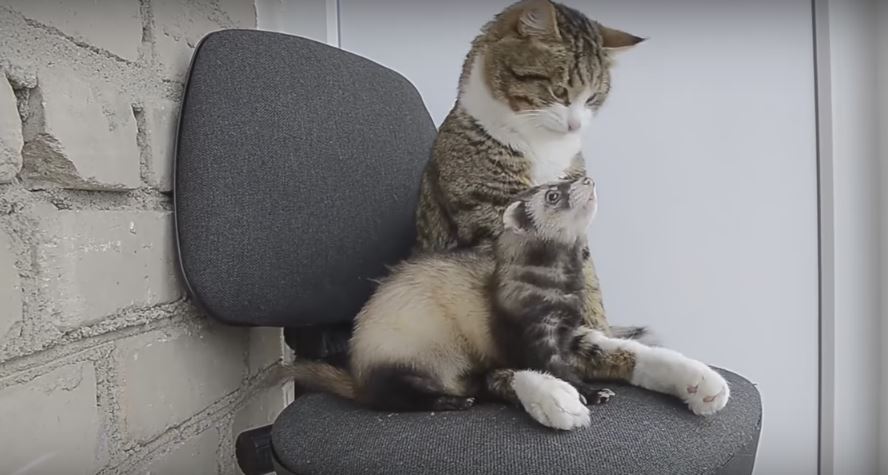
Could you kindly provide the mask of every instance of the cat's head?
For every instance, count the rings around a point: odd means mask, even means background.
[[[644,40],[637,36],[599,24],[578,11],[549,0],[524,0],[507,8],[486,25],[474,44],[472,56],[468,59],[466,74],[480,74],[492,99],[507,107],[502,111],[510,112],[532,124],[556,133],[577,133],[589,122],[593,114],[603,103],[609,94],[611,57],[614,52],[634,46]]]

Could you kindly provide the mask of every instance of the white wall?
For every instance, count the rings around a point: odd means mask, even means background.
[[[823,229],[825,245],[833,244],[824,251],[832,254],[834,275],[824,271],[824,293],[833,292],[833,302],[825,301],[823,312],[826,325],[824,348],[825,373],[823,418],[834,430],[825,434],[823,449],[824,460],[823,473],[877,473],[879,460],[881,367],[881,321],[882,289],[881,272],[880,183],[877,68],[878,58],[877,0],[831,0],[818,4],[818,12],[828,29],[828,42],[820,35],[819,61],[829,65],[820,75],[829,88],[821,92],[820,99],[825,108],[831,109],[831,114],[821,114],[824,138],[821,161],[832,172],[824,174]]]
[[[297,35],[333,45],[338,45],[337,9],[336,0],[256,0],[257,20],[257,29],[273,31]]]
[[[621,27],[652,40],[620,59],[611,99],[590,130],[585,151],[590,168],[600,182],[602,206],[592,237],[608,310],[613,322],[652,324],[669,345],[694,356],[739,372],[758,384],[764,403],[764,426],[757,466],[758,473],[815,473],[817,464],[818,362],[817,193],[812,15],[810,1],[742,2],[727,0],[578,0],[566,2],[615,27]],[[488,1],[340,0],[341,46],[400,71],[418,87],[438,124],[453,104],[462,59],[479,27],[511,0]]]

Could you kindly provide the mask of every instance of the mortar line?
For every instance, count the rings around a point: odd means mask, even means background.
[[[152,6],[150,0],[139,0],[140,8],[140,18],[142,29],[142,34],[139,52],[140,61],[144,64],[152,64],[155,62],[154,41],[154,34],[153,30],[154,24],[154,16]]]
[[[131,473],[134,468],[143,466],[165,453],[165,449],[174,447],[178,444],[186,442],[208,430],[220,427],[218,423],[226,419],[231,419],[229,423],[233,422],[232,414],[239,410],[261,390],[272,386],[277,375],[275,369],[279,365],[275,364],[244,380],[238,388],[210,404],[205,408],[181,422],[169,428],[150,440],[140,444],[134,449],[124,450],[119,461],[110,463],[98,471],[97,475],[109,475],[119,473]]]
[[[96,407],[99,411],[104,435],[103,440],[108,464],[122,453],[119,441],[123,439],[121,427],[122,413],[115,389],[122,387],[119,378],[119,374],[113,361],[112,356],[117,349],[114,341],[103,345],[107,347],[108,357],[96,359],[93,363],[96,375]]]
[[[137,130],[136,137],[137,148],[139,149],[139,166],[140,180],[144,186],[148,184],[150,171],[149,166],[149,162],[152,158],[153,152],[148,136],[148,122],[144,105],[133,105],[132,110]]]
[[[0,377],[0,390],[10,387],[26,383],[65,366],[98,359],[101,353],[109,348],[110,342],[104,342],[89,348],[86,348],[66,354],[50,360],[45,363],[7,374]]]
[[[75,338],[62,337],[37,350],[0,362],[0,388],[5,380],[21,373],[51,364],[55,361],[89,350],[94,347],[132,336],[175,326],[179,324],[185,324],[194,319],[194,313],[179,311],[191,308],[185,306],[186,300],[182,299],[176,302],[152,307],[132,307],[125,311],[103,319],[99,325],[114,321],[116,319],[125,319],[128,312],[142,312],[146,310],[154,310],[169,313],[148,322],[140,321],[127,326],[92,335]],[[83,331],[92,327],[84,327],[77,330]]]
[[[66,34],[54,27],[29,18],[22,15],[25,22],[28,25],[45,31],[51,34],[61,37],[79,47],[113,60],[122,62],[128,65],[137,65],[135,61],[128,60],[102,48],[97,47]]]
[[[35,198],[51,204],[61,211],[75,210],[114,211],[171,211],[172,205],[170,197],[162,192],[146,185],[142,187],[130,190],[115,191],[111,190],[83,190],[59,188],[29,190],[23,186],[25,191]],[[106,200],[106,203],[83,203],[78,201]],[[123,201],[124,203],[117,204],[112,201]],[[140,198],[146,200],[148,203],[140,202]],[[142,160],[140,155],[140,166]]]

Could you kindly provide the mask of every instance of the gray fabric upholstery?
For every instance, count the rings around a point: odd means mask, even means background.
[[[706,418],[695,416],[677,399],[632,387],[608,384],[618,395],[607,404],[592,408],[592,426],[575,432],[559,432],[543,428],[518,409],[495,404],[478,406],[466,412],[389,414],[366,410],[332,396],[316,394],[300,397],[281,414],[272,429],[273,445],[280,473],[317,474],[653,474],[751,473],[761,424],[761,402],[756,386],[736,374],[722,371],[731,386],[732,397],[725,409],[716,415]]]
[[[192,296],[214,317],[235,325],[295,326],[348,321],[356,314],[373,289],[372,279],[385,274],[385,266],[401,260],[414,240],[414,215],[421,173],[430,153],[436,130],[415,88],[397,73],[356,55],[306,39],[269,32],[230,30],[209,34],[195,51],[180,118],[174,195],[178,246],[182,271]]]

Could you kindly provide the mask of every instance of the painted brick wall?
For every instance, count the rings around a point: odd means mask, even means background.
[[[188,302],[175,268],[170,199],[173,133],[187,65],[195,44],[206,32],[226,28],[254,28],[257,14],[252,0],[0,0],[0,473],[146,473],[168,474],[238,473],[233,457],[233,437],[242,430],[270,422],[288,399],[283,389],[268,386],[270,370],[282,357],[280,331],[232,329],[209,321]]]

